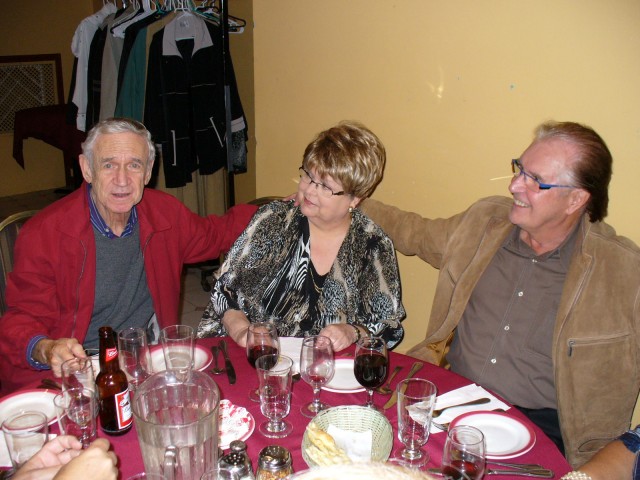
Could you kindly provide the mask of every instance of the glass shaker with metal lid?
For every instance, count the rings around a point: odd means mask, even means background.
[[[258,466],[256,474],[256,480],[279,480],[284,478],[293,473],[291,454],[286,448],[276,445],[272,445],[264,448],[260,451],[258,462]]]
[[[230,452],[219,459],[219,467],[234,473],[236,478],[240,480],[254,480],[253,470],[250,458],[247,454],[247,447],[245,442],[240,440],[235,440],[230,443]]]

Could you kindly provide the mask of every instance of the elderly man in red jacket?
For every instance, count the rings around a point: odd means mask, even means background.
[[[150,134],[141,123],[125,119],[110,119],[99,123],[89,132],[79,159],[85,182],[81,188],[45,209],[27,222],[21,231],[15,249],[15,267],[9,277],[6,293],[9,309],[0,320],[0,376],[3,394],[34,381],[41,370],[52,369],[55,376],[60,376],[60,365],[69,358],[85,356],[85,349],[98,346],[98,327],[109,324],[116,331],[126,327],[143,327],[154,338],[162,327],[178,323],[182,264],[198,262],[217,257],[229,248],[245,227],[256,208],[246,205],[231,208],[222,218],[213,215],[203,218],[193,213],[173,196],[144,187],[150,180],[155,153]]]

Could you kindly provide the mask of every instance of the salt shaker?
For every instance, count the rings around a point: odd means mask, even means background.
[[[286,448],[276,445],[272,445],[264,448],[260,451],[258,462],[258,466],[256,474],[256,480],[279,480],[284,478],[293,473],[291,454]]]
[[[230,443],[230,452],[226,455],[222,456],[219,461],[219,466],[234,473],[239,480],[254,480],[253,470],[250,458],[247,454],[247,447],[245,442],[240,440],[235,440]]]

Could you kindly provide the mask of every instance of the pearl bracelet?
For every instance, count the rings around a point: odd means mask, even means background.
[[[562,476],[560,480],[592,480],[592,479],[588,474],[578,471],[572,471]]]

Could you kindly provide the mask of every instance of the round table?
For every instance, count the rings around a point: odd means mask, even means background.
[[[237,375],[237,382],[231,386],[226,375],[212,375],[220,390],[222,397],[237,405],[244,406],[253,416],[256,422],[256,430],[246,441],[249,455],[255,471],[259,452],[264,446],[276,444],[288,448],[292,454],[294,471],[299,471],[308,468],[302,457],[301,450],[302,437],[309,420],[300,413],[300,407],[312,399],[312,388],[302,380],[294,384],[291,402],[291,411],[287,419],[294,426],[293,433],[284,439],[276,440],[265,438],[258,431],[257,426],[265,420],[260,411],[259,404],[248,400],[249,389],[256,387],[258,382],[255,370],[249,365],[244,351],[231,340],[227,340],[229,353]],[[522,463],[539,463],[555,472],[555,478],[559,478],[571,469],[570,465],[544,433],[515,408],[510,408],[506,414],[516,417],[532,427],[536,436],[536,442],[531,451],[508,461]],[[126,434],[119,437],[108,437],[119,460],[119,466],[123,479],[144,469],[135,426]],[[429,379],[438,387],[438,395],[471,384],[469,380],[445,369],[426,363],[415,377]],[[322,391],[321,396],[322,401],[334,406],[343,405],[363,405],[366,399],[366,392],[352,393],[338,393]],[[431,435],[426,447],[432,458],[426,467],[439,467],[446,434],[442,432]],[[416,359],[402,354],[390,352],[390,370],[399,365],[404,367],[392,382],[392,387],[405,378]],[[397,438],[397,410],[395,406],[384,411],[393,428],[394,434],[394,450],[402,445]],[[219,343],[220,338],[198,339],[198,344],[207,348]],[[354,346],[336,354],[336,359],[353,357]],[[375,394],[374,399],[375,404],[382,407],[389,397]],[[502,476],[501,478],[522,478],[520,477]]]

